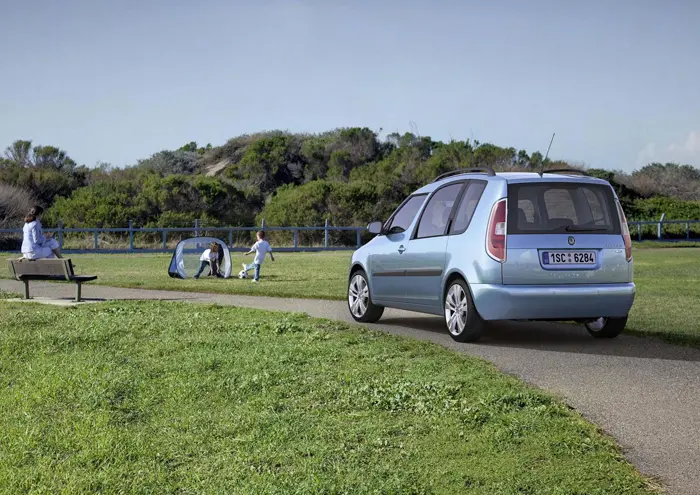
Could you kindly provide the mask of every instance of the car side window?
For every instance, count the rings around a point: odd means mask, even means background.
[[[456,213],[450,228],[450,234],[460,234],[466,231],[469,225],[486,185],[484,181],[471,181],[468,185],[466,190],[463,195]]]
[[[455,202],[460,191],[463,186],[463,182],[446,186],[440,189],[434,193],[423,211],[418,227],[416,238],[423,238],[439,236],[445,234],[449,217]]]
[[[600,191],[595,191],[588,188],[582,188],[583,193],[587,201],[592,217],[592,222],[597,226],[605,226],[612,222],[606,216],[606,211],[601,204],[605,203],[599,197]]]
[[[396,233],[405,231],[409,228],[425,199],[427,195],[415,195],[417,196],[412,196],[407,200],[399,208],[390,219],[388,224],[386,224],[384,229],[386,233]]]

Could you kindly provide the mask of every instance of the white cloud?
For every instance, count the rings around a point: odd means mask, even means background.
[[[681,143],[672,143],[667,146],[659,146],[653,142],[648,143],[639,153],[637,159],[637,165],[642,166],[652,162],[659,162],[663,163],[670,162],[674,162],[682,164],[688,164],[700,167],[700,130],[694,130],[689,133],[686,140]]]

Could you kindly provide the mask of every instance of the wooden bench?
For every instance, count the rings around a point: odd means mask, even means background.
[[[29,281],[66,281],[76,283],[76,293],[75,302],[81,302],[81,291],[83,283],[96,280],[98,276],[82,275],[75,275],[72,263],[70,259],[61,258],[63,259],[17,260],[9,260],[10,271],[15,279],[24,283],[24,298],[29,300]]]

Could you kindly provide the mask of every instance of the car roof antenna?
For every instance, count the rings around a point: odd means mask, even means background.
[[[544,162],[545,162],[547,158],[553,142],[555,135],[555,133],[553,133],[545,156],[542,161],[540,165],[540,170],[539,174],[541,178],[542,177],[544,172],[543,168],[544,166]]]

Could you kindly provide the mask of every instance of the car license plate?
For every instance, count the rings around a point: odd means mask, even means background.
[[[596,262],[596,253],[593,251],[544,251],[542,254],[542,263],[545,265],[594,265]]]

